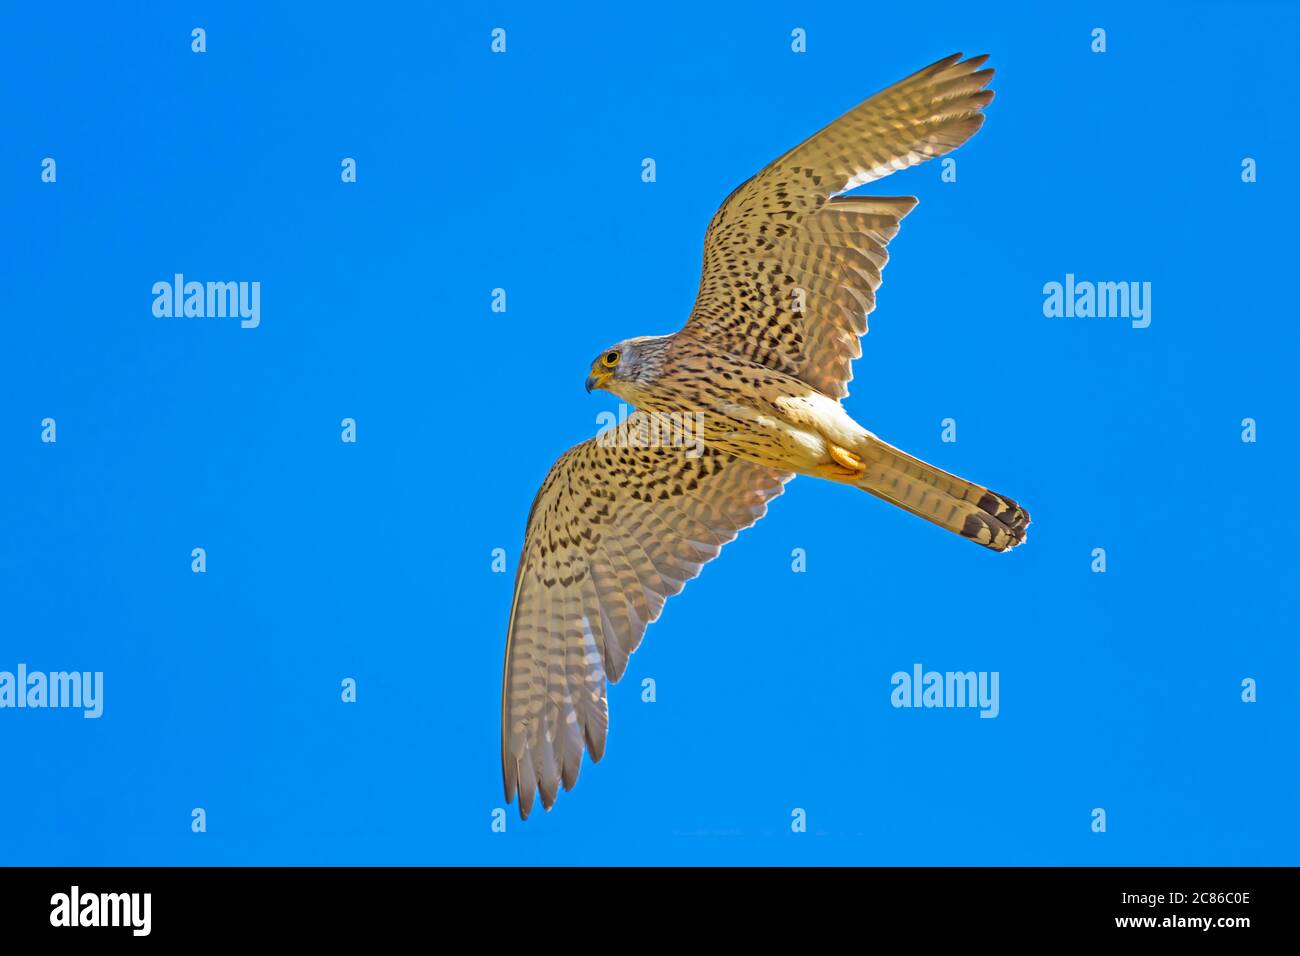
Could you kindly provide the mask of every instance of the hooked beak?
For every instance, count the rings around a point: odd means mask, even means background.
[[[586,390],[589,394],[595,388],[602,388],[605,382],[610,378],[612,373],[602,370],[593,370],[587,378],[585,384]]]

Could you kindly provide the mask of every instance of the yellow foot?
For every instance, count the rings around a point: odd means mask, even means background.
[[[857,455],[831,442],[827,442],[828,452],[833,461],[837,465],[851,476],[860,476],[866,472],[867,467]]]

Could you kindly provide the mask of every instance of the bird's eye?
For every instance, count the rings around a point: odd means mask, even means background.
[[[617,350],[611,350],[603,355],[601,361],[606,368],[614,368],[619,362],[621,353]]]

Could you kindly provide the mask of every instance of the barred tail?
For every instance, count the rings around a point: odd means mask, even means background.
[[[923,462],[872,436],[865,441],[857,453],[868,466],[865,475],[857,481],[857,487],[994,551],[1007,551],[1024,542],[1031,517],[1015,501]]]

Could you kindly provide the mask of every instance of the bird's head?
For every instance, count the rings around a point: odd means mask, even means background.
[[[603,350],[592,362],[586,382],[587,392],[598,388],[608,391],[636,405],[661,371],[669,336],[644,336],[623,340]]]

